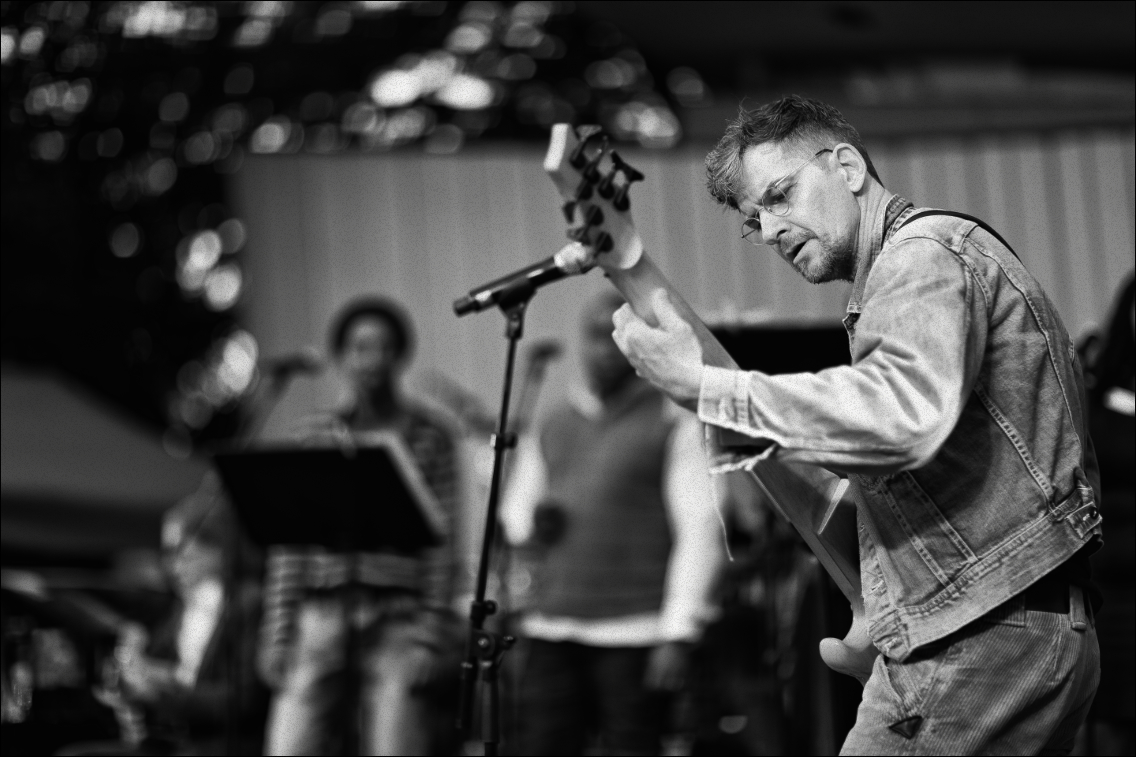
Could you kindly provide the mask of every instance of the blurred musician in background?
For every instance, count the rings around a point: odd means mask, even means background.
[[[140,624],[124,622],[112,665],[105,666],[103,686],[95,691],[99,699],[114,710],[122,733],[123,742],[75,744],[61,754],[260,754],[268,696],[256,675],[254,650],[256,621],[260,608],[260,595],[252,581],[225,586],[226,548],[232,543],[237,525],[217,478],[210,473],[198,491],[167,511],[162,528],[163,558],[177,602],[169,616],[151,634]]]
[[[451,669],[456,676],[461,641],[460,630],[449,623],[454,561],[450,544],[426,554],[369,553],[343,554],[316,548],[277,547],[270,550],[265,589],[265,612],[261,632],[260,669],[275,691],[266,735],[267,754],[328,754],[341,750],[356,737],[360,754],[427,754],[438,749],[437,740],[452,734],[452,718],[438,717],[426,694]],[[393,432],[402,437],[447,516],[452,517],[455,494],[455,466],[452,436],[445,427],[400,396],[399,380],[410,359],[413,345],[410,324],[402,309],[385,300],[365,299],[351,303],[337,316],[330,333],[330,348],[350,392],[342,407],[309,423],[304,433],[305,443],[366,445],[369,432]]]
[[[1136,474],[1133,463],[1136,458],[1136,349],[1136,283],[1130,275],[1115,302],[1109,326],[1090,372],[1091,433],[1100,463],[1102,488],[1102,509],[1109,522],[1109,537],[1093,557],[1094,575],[1105,598],[1096,620],[1102,656],[1101,683],[1090,718],[1093,722],[1092,753],[1100,755],[1133,754],[1136,749],[1136,688],[1134,644],[1136,637],[1136,596],[1133,589],[1136,570]]]
[[[611,315],[623,301],[609,292],[584,312],[582,351],[588,387],[576,389],[569,403],[553,412],[537,438],[526,438],[519,448],[501,518],[511,543],[531,543],[540,553],[535,589],[519,627],[527,642],[519,694],[519,754],[582,754],[597,734],[603,754],[658,754],[666,718],[664,693],[683,687],[690,647],[715,612],[709,598],[723,561],[724,538],[716,515],[698,423],[638,377],[611,340]]]

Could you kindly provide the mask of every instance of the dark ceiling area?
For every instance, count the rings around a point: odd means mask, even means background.
[[[719,137],[724,123],[736,113],[739,101],[749,107],[793,92],[837,104],[866,137],[899,137],[918,134],[1108,127],[1130,125],[1136,116],[1136,34],[1136,3],[1128,2],[804,2],[606,2],[587,0],[576,4],[577,12],[638,48],[657,76],[681,66],[694,68],[708,86],[708,97],[682,114],[687,144],[703,149]]]
[[[938,2],[901,3],[872,0],[861,2],[726,2],[719,0],[695,2],[612,2],[585,0],[576,4],[581,14],[613,24],[633,41],[648,60],[659,66],[688,65],[696,68],[715,85],[747,88],[753,70],[788,72],[857,65],[888,64],[901,60],[968,58],[1011,59],[1024,66],[1101,69],[1131,73],[1136,49],[1136,4],[1129,2]]]

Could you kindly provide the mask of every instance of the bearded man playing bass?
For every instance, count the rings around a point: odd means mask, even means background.
[[[997,233],[978,220],[944,211],[924,211],[885,189],[856,131],[835,108],[795,95],[739,115],[706,161],[711,195],[743,215],[742,236],[771,248],[810,282],[851,281],[846,324],[853,364],[810,374],[774,376],[707,365],[699,337],[663,292],[652,300],[656,326],[624,307],[614,315],[616,341],[640,374],[710,425],[778,444],[784,457],[848,475],[855,490],[864,607],[872,642],[879,651],[843,754],[1067,753],[1097,691],[1100,665],[1092,614],[1088,556],[1101,542],[1097,466],[1086,426],[1085,391],[1073,343],[1041,287]]]

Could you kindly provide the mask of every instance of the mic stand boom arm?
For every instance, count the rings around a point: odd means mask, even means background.
[[[457,726],[463,734],[468,733],[472,723],[475,682],[480,681],[481,733],[485,755],[496,755],[500,738],[499,719],[498,673],[503,656],[514,643],[516,638],[486,630],[484,626],[486,618],[498,611],[497,602],[485,598],[491,555],[495,537],[504,457],[506,450],[516,445],[516,436],[508,430],[508,411],[514,371],[517,344],[523,333],[523,319],[526,308],[536,289],[536,284],[528,279],[521,279],[506,288],[496,299],[496,303],[506,316],[505,336],[509,340],[497,431],[492,437],[494,459],[474,597],[470,609],[470,628],[461,674],[461,702]]]

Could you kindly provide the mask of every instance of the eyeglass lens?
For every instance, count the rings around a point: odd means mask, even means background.
[[[778,216],[784,215],[788,210],[788,199],[786,194],[779,186],[774,186],[769,188],[762,198],[761,203],[764,209],[771,214]]]

